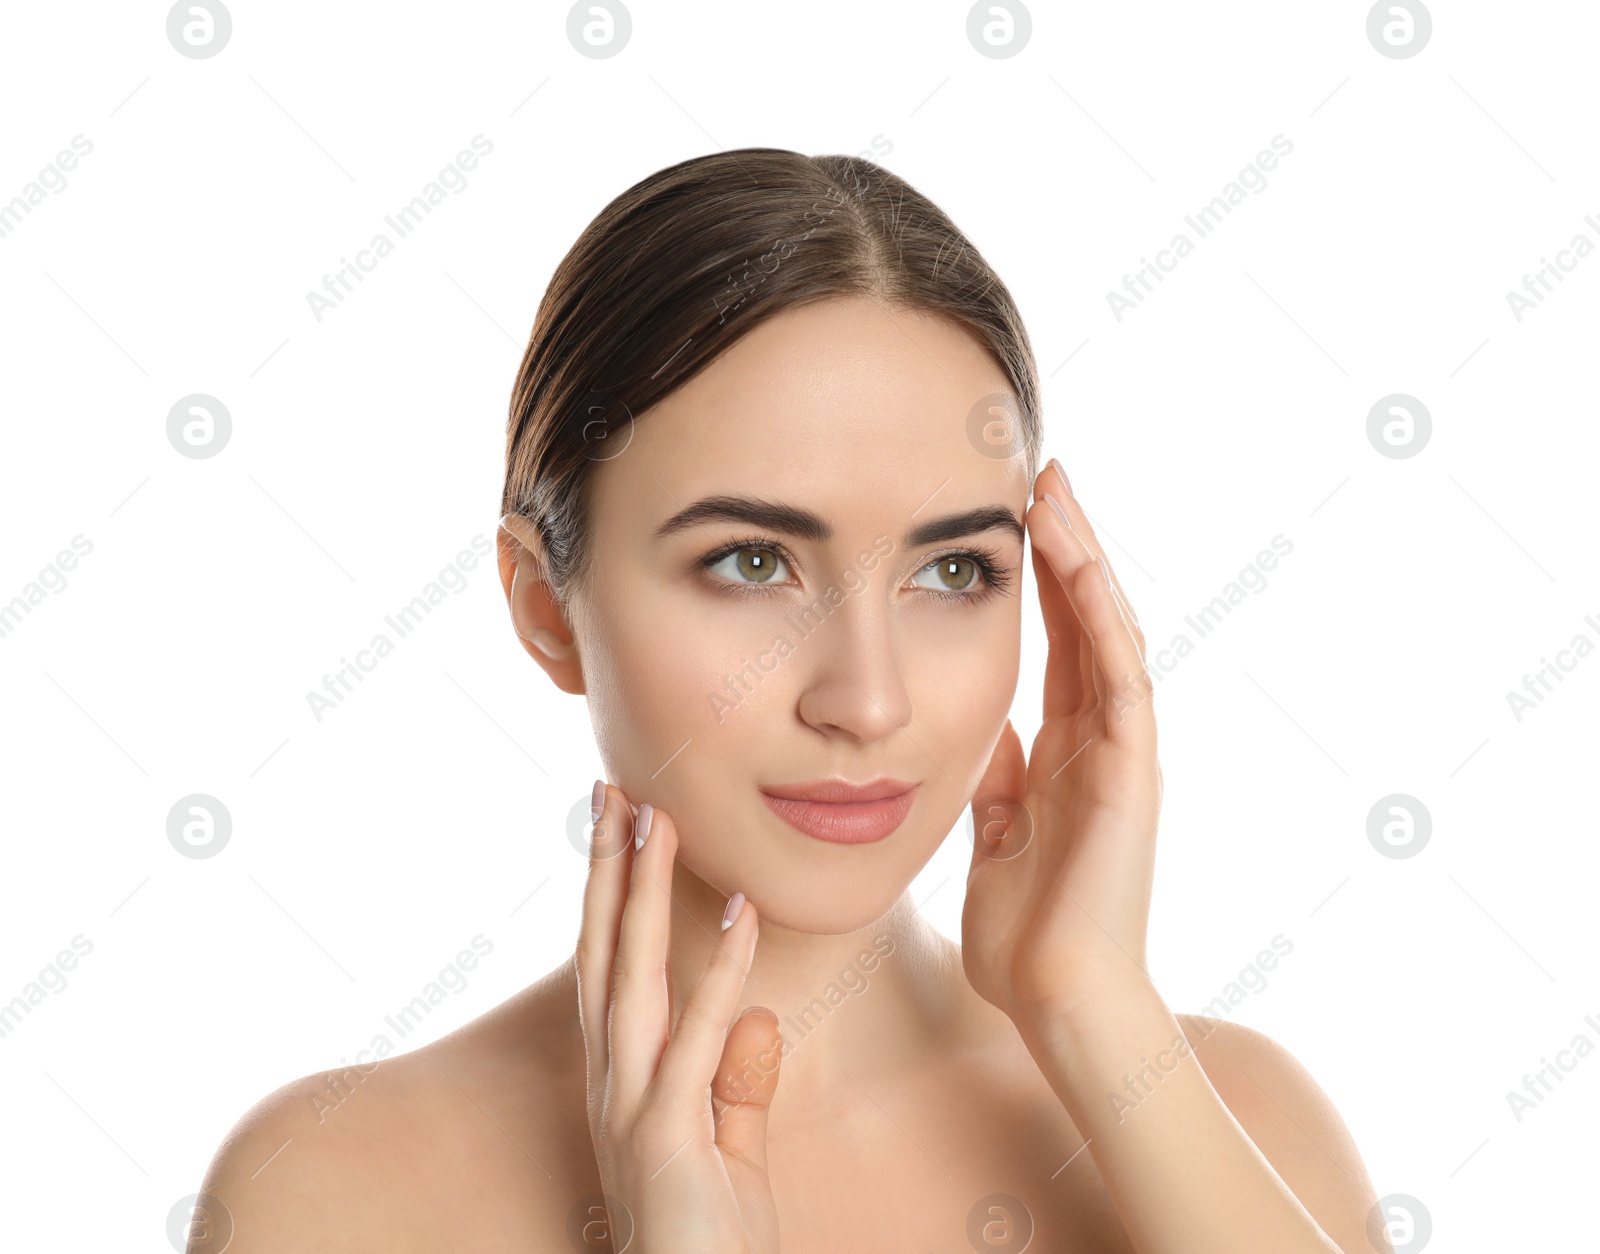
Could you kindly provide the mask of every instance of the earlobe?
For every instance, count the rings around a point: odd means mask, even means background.
[[[554,660],[565,660],[571,657],[577,648],[574,642],[563,639],[554,632],[546,628],[534,625],[525,626],[518,623],[517,628],[518,634]]]
[[[563,691],[578,694],[585,692],[577,647],[562,612],[552,596],[546,578],[541,535],[528,517],[510,512],[501,518],[501,573],[515,630],[529,651]]]

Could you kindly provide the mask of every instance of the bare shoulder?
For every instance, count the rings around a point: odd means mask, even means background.
[[[1328,1095],[1293,1054],[1270,1036],[1243,1025],[1202,1015],[1176,1015],[1197,1060],[1223,1102],[1285,1183],[1332,1239],[1345,1249],[1369,1249],[1368,1218],[1378,1200],[1356,1143]]]
[[[263,1096],[240,1117],[217,1149],[203,1181],[190,1230],[187,1254],[212,1254],[225,1248],[234,1254],[300,1249],[353,1250],[378,1239],[390,1244],[402,1219],[394,1204],[393,1162],[382,1149],[397,1121],[397,1109],[415,1109],[416,1067],[402,1057],[296,1078]]]
[[[581,1036],[574,1066],[575,1009],[569,1025],[559,970],[449,1035],[423,1048],[295,1078],[260,1099],[238,1119],[217,1150],[202,1183],[186,1254],[277,1254],[281,1251],[431,1250],[466,1246],[485,1234],[526,1235],[530,1244],[561,1235],[567,1212],[594,1184],[584,1104]]]

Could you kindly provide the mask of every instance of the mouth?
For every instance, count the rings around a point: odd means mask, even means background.
[[[810,837],[834,843],[852,844],[873,842],[885,838],[900,826],[913,804],[919,784],[887,779],[856,785],[836,779],[791,786],[775,786],[760,790],[768,807],[797,830]]]

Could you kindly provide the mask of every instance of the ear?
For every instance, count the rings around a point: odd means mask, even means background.
[[[526,650],[564,692],[579,695],[586,693],[577,647],[570,628],[545,579],[542,541],[536,528],[526,516],[512,513],[502,517],[497,535],[499,571],[514,627]]]

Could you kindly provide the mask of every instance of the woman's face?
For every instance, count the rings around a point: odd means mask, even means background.
[[[981,452],[969,417],[983,398],[1011,391],[1005,375],[974,336],[953,322],[852,298],[821,301],[776,315],[635,422],[626,450],[597,465],[592,485],[593,571],[572,615],[589,707],[608,777],[634,801],[667,810],[679,828],[681,864],[723,895],[743,890],[767,923],[805,932],[842,933],[865,927],[886,913],[963,815],[1006,720],[1018,677],[1023,549],[1021,523],[1030,487],[1025,457]],[[761,790],[833,778],[859,783],[885,777],[915,785],[908,813],[889,835],[864,843],[835,843],[806,834],[780,816]],[[682,525],[665,525],[710,497],[814,517],[812,528],[779,518],[752,521],[706,512]],[[975,510],[991,516],[906,543],[911,532]],[[972,552],[995,567],[992,581]]]

